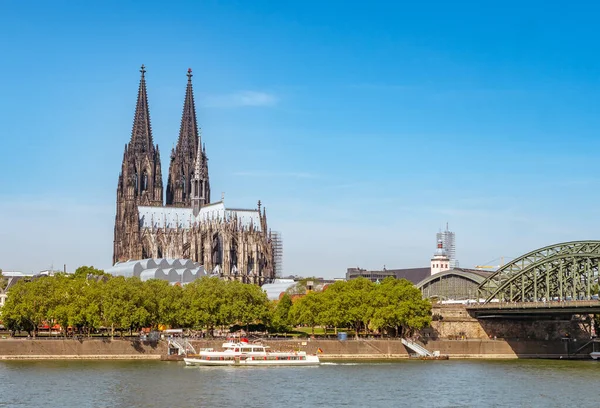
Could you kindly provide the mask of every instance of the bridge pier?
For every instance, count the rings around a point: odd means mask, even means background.
[[[489,314],[477,317],[468,306],[458,304],[450,305],[434,304],[432,309],[433,317],[431,328],[423,331],[423,335],[430,338],[455,339],[503,339],[540,340],[544,341],[561,339],[567,337],[572,339],[589,340],[592,335],[589,315],[559,314],[509,314],[505,315]]]

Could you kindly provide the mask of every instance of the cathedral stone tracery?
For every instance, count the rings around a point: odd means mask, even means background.
[[[207,272],[228,279],[258,284],[262,284],[273,278],[273,254],[270,233],[267,227],[266,213],[259,200],[257,209],[227,209],[223,200],[211,203],[207,154],[200,137],[200,130],[197,124],[192,85],[192,70],[188,70],[188,80],[178,141],[171,153],[166,194],[166,206],[163,206],[163,188],[160,155],[158,145],[153,145],[145,78],[145,69],[142,65],[140,82],[131,140],[125,148],[117,190],[117,204],[114,233],[114,263],[135,259],[152,258],[185,258],[202,263]]]

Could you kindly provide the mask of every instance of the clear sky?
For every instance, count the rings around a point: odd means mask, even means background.
[[[227,206],[254,207],[259,198],[266,207],[270,227],[284,235],[284,273],[333,277],[343,276],[347,267],[394,268],[427,266],[435,247],[435,233],[448,222],[457,237],[457,257],[465,268],[503,256],[514,257],[544,245],[570,240],[599,238],[600,218],[599,138],[600,52],[597,2],[450,2],[252,1],[152,2],[0,1],[0,268],[31,272],[50,267],[74,269],[83,264],[104,268],[111,264],[116,189],[123,149],[130,137],[141,63],[145,64],[154,140],[161,147],[164,178],[168,172],[168,152],[177,141],[188,67],[192,67],[197,111],[207,151],[214,200],[224,191]]]

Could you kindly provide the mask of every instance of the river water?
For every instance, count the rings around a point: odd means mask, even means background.
[[[315,406],[418,407],[600,407],[600,363],[592,361],[521,360],[497,361],[448,360],[444,361],[422,361],[326,363],[318,367],[186,367],[180,362],[132,361],[0,361],[0,407],[161,407],[311,407]]]

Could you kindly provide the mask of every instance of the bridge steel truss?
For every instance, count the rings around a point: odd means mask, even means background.
[[[507,302],[536,302],[555,301],[592,300],[594,295],[598,294],[600,257],[600,241],[574,241],[552,245],[538,249],[513,260],[499,269],[479,285],[480,298],[485,299],[486,304],[492,301]]]

